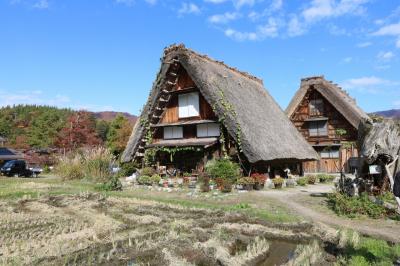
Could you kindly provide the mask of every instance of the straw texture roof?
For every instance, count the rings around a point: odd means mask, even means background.
[[[250,163],[278,161],[302,161],[319,159],[314,150],[304,139],[264,87],[261,80],[249,74],[230,67],[221,62],[216,61],[186,48],[182,45],[174,45],[165,49],[161,67],[146,105],[140,119],[146,119],[151,113],[166,80],[166,74],[172,59],[178,59],[180,64],[184,67],[206,100],[211,106],[215,106],[215,112],[218,117],[225,117],[224,125],[232,137],[237,141],[237,132],[241,132],[240,136],[243,152]],[[145,129],[138,121],[134,127],[132,135],[122,158],[125,162],[133,160],[140,141],[143,137]],[[226,102],[231,106],[234,112],[226,110]]]
[[[302,79],[300,89],[296,93],[286,110],[287,117],[291,117],[303,99],[306,95],[309,89],[313,88],[317,91],[339,111],[348,121],[354,128],[358,129],[360,124],[363,119],[369,119],[368,115],[357,105],[356,101],[352,98],[343,90],[336,84],[334,84],[330,81],[328,81],[322,76],[315,76]]]

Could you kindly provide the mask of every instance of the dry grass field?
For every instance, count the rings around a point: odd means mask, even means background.
[[[166,202],[128,197],[128,194],[108,195],[91,191],[91,187],[72,183],[60,183],[50,178],[37,180],[17,179],[1,179],[0,208],[0,265],[7,265],[282,265],[297,265],[301,262],[307,263],[325,261],[327,254],[323,251],[312,226],[305,223],[279,223],[268,221],[245,213],[240,209],[252,210],[248,205],[236,205],[228,210],[227,202],[223,208],[192,207],[183,200],[178,204],[168,203],[173,200],[167,197]]]
[[[217,192],[199,193],[186,189],[180,191],[166,192],[158,189],[128,188],[121,192],[98,192],[94,183],[82,181],[63,181],[55,176],[35,179],[0,178],[0,265],[252,265],[257,266],[282,265],[359,265],[358,261],[363,261],[365,265],[381,265],[395,260],[400,253],[400,245],[394,246],[383,241],[360,237],[357,233],[314,222],[305,222],[306,218],[291,211],[282,202],[258,192],[222,194]]]

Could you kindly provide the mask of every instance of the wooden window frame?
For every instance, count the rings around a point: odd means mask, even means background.
[[[184,119],[200,117],[200,95],[198,91],[194,91],[196,92],[193,92],[178,94],[178,119]],[[189,95],[195,95],[197,98],[197,102],[194,106],[193,109],[197,111],[197,114],[193,115],[190,114],[190,110],[191,104],[190,106],[188,101],[186,105],[185,107],[184,105],[180,103],[183,101],[183,97],[187,97],[191,96]],[[187,109],[187,115],[182,115],[181,113],[183,108]],[[185,100],[187,101],[189,100],[188,99],[188,98]],[[197,106],[197,110],[196,108]]]
[[[310,138],[311,137],[325,137],[329,136],[329,132],[328,121],[324,120],[320,121],[309,121],[308,128]],[[312,125],[317,125],[316,128],[317,133],[312,133]],[[321,129],[323,127],[319,127],[319,124],[322,124],[323,122],[324,126],[325,124],[323,132]]]
[[[220,127],[218,123],[206,123],[204,124],[198,124],[196,127],[196,137],[199,138],[218,137],[221,135],[220,128]],[[209,132],[210,131],[209,127],[210,125],[214,125],[218,127],[218,134],[219,135],[215,134],[210,135]],[[199,127],[203,127],[206,126],[207,134],[204,136],[199,136]]]
[[[325,107],[324,100],[320,98],[316,98],[318,99],[311,99],[309,105],[309,110],[310,116],[323,116],[325,109]],[[318,108],[319,106],[320,108],[320,109]]]
[[[183,133],[183,127],[181,126],[170,126],[168,127],[164,127],[163,130],[163,139],[166,140],[178,139],[182,139],[184,138],[183,135],[184,131]],[[179,128],[181,132],[181,133],[179,137],[175,137],[174,134],[174,130],[178,129]],[[171,129],[172,131],[172,137],[166,137],[166,130],[168,130]]]

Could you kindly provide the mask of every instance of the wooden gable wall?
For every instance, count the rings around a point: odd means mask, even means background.
[[[340,112],[328,101],[317,91],[311,88],[303,99],[290,119],[310,144],[324,144],[324,143],[328,144],[337,142],[341,139],[343,141],[356,141],[358,137],[358,130],[352,126]],[[309,104],[312,99],[322,99],[324,104],[324,113],[320,116],[328,118],[328,136],[322,136],[314,137],[309,135],[309,122],[305,120],[310,119],[311,118]],[[347,131],[347,135],[339,137],[336,133],[336,129],[344,129]]]
[[[173,94],[167,106],[163,116],[160,121],[161,124],[170,123],[176,123],[180,121],[197,120],[215,120],[216,117],[211,107],[201,94],[193,81],[188,74],[184,68],[181,68],[179,75],[179,80],[175,86]],[[179,118],[178,107],[178,95],[186,92],[199,92],[199,98],[200,104],[199,103],[200,112],[200,117],[183,118]]]

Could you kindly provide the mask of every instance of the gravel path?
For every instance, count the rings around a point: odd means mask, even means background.
[[[384,239],[391,242],[400,243],[400,222],[391,220],[376,220],[364,218],[365,219],[351,219],[338,216],[326,207],[325,194],[333,191],[333,185],[324,185],[320,184],[306,187],[297,187],[292,189],[282,190],[274,190],[260,191],[259,193],[268,198],[272,198],[281,202],[294,212],[314,222],[328,225],[336,227],[347,228],[355,230],[364,235]]]

